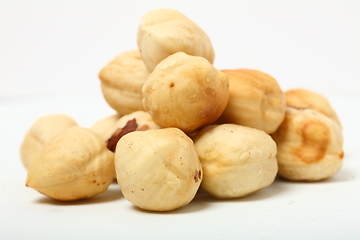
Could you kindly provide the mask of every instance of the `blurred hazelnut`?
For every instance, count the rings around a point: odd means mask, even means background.
[[[344,154],[343,149],[343,138],[340,125],[332,119],[317,111],[306,108],[299,108],[288,106],[286,109],[286,114],[285,119],[276,132],[271,135],[277,144],[278,150],[277,158],[279,166],[279,170],[278,174],[285,179],[299,181],[316,181],[328,178],[332,176],[340,170]]]
[[[70,117],[66,115],[62,114],[56,114],[52,115],[47,115],[40,118],[35,121],[31,127],[26,133],[20,148],[20,154],[23,165],[28,168],[29,164],[33,161],[37,154],[44,145],[60,133],[64,131],[73,126],[77,126],[77,123]]]
[[[327,116],[331,118],[341,125],[340,121],[335,111],[326,97],[318,93],[305,89],[293,89],[286,92],[285,91],[286,97],[286,105],[291,106],[309,108],[318,111]]]
[[[26,185],[51,198],[63,201],[70,201],[92,197],[107,190],[108,186],[112,183],[115,172],[114,159],[113,153],[108,150],[103,140],[94,132],[88,129],[74,126],[61,133],[45,144],[35,159],[29,165]]]
[[[142,17],[138,30],[137,37],[137,43],[142,57],[147,68],[151,73],[154,70],[158,63],[167,57],[177,52],[184,52],[190,55],[204,57],[212,64],[214,61],[215,54],[210,40],[204,31],[197,25],[183,14],[173,9],[156,9],[149,12]]]
[[[99,77],[101,81],[101,87],[104,98],[111,108],[117,111],[119,115],[124,115],[139,110],[143,110],[142,101],[142,87],[149,73],[144,64],[141,58],[138,50],[131,50],[123,53],[119,55],[102,69],[99,74]]]
[[[285,95],[278,83],[274,78],[267,74],[260,71],[248,69],[236,69],[232,70],[222,70],[229,78],[229,100],[225,109],[217,123],[233,123],[245,126],[256,128],[270,134],[270,133],[274,132],[284,119],[285,111]]]

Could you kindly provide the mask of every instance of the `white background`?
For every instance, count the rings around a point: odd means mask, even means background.
[[[34,0],[30,1],[12,0],[0,0],[0,97],[90,93],[99,92],[99,81],[97,75],[100,69],[119,53],[136,48],[136,31],[142,15],[155,8],[174,8],[185,14],[204,29],[211,39],[216,53],[215,66],[220,69],[229,68],[251,68],[263,71],[277,79],[284,90],[297,87],[303,87],[320,92],[360,93],[360,0],[309,0],[295,1],[275,0],[197,1],[193,0],[171,1],[134,1],[110,0],[100,1],[78,0],[56,1]]]
[[[360,1],[305,0],[299,1],[272,0],[202,1],[189,0],[175,1],[113,1],[69,0],[65,1],[25,0],[0,0],[0,239],[12,240],[25,239],[47,240],[52,239],[167,239],[277,239],[335,239],[358,240],[360,235],[360,156],[359,145],[360,121],[357,111],[360,101]],[[112,184],[108,191],[91,199],[68,203],[57,202],[25,186],[26,172],[20,161],[19,149],[25,134],[35,120],[47,114],[64,113],[74,118],[81,126],[88,127],[97,120],[114,112],[106,103],[101,95],[98,71],[119,53],[136,48],[137,27],[143,14],[158,7],[167,7],[176,9],[188,16],[205,30],[211,39],[216,52],[215,66],[220,69],[251,68],[263,71],[277,79],[284,90],[301,87],[323,93],[330,100],[342,121],[345,157],[341,171],[330,179],[314,183],[295,183],[278,179],[270,186],[245,198],[225,201],[215,199],[203,192],[199,193],[189,205],[169,213],[152,213],[139,210],[123,197],[117,184]]]

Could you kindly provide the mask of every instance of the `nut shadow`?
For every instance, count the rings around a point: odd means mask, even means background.
[[[280,182],[291,184],[313,184],[311,185],[320,184],[326,184],[343,182],[352,181],[356,178],[356,174],[353,172],[352,172],[347,169],[340,169],[340,171],[331,177],[330,178],[317,181],[296,181],[288,180],[279,176],[277,179]]]
[[[132,204],[132,209],[136,211],[148,214],[164,215],[183,214],[187,214],[196,212],[201,211],[209,207],[210,207],[210,203],[203,201],[198,201],[199,195],[201,196],[204,194],[208,194],[200,188],[192,201],[188,204],[187,205],[177,209],[170,211],[150,211],[139,208],[137,206],[133,205]]]
[[[35,201],[35,203],[44,204],[63,206],[76,205],[81,205],[96,204],[109,202],[118,200],[122,198],[123,198],[123,196],[120,189],[118,185],[114,183],[112,183],[106,191],[91,198],[85,199],[81,199],[73,201],[61,201],[57,200],[44,196]]]
[[[163,212],[149,211],[141,209],[133,205],[132,208],[137,211],[145,213],[165,215],[170,214],[187,214],[199,211],[201,211],[210,207],[215,203],[233,202],[250,201],[257,201],[266,199],[278,194],[280,194],[285,191],[286,186],[282,183],[275,180],[271,185],[259,191],[253,193],[247,196],[241,198],[227,199],[219,199],[212,196],[203,189],[199,188],[198,192],[192,201],[187,205],[178,209],[171,211],[167,212]]]
[[[226,199],[221,199],[211,196],[210,194],[203,190],[202,189],[203,193],[198,196],[198,201],[215,203],[232,202],[236,202],[255,201],[259,201],[267,199],[280,194],[286,191],[287,185],[286,187],[283,183],[279,182],[277,178],[276,178],[274,182],[270,185],[267,187],[243,197],[238,198]]]

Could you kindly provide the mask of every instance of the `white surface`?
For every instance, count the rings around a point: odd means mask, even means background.
[[[339,173],[329,180],[315,183],[294,183],[277,179],[271,186],[243,199],[224,201],[216,200],[201,191],[188,206],[169,213],[151,213],[142,211],[136,208],[123,197],[117,184],[111,185],[108,191],[92,199],[69,203],[63,203],[51,200],[32,189],[25,187],[26,172],[19,157],[19,148],[25,133],[37,118],[44,115],[56,113],[65,113],[76,119],[81,126],[88,127],[97,120],[114,112],[106,104],[101,95],[93,95],[22,98],[0,101],[0,143],[1,147],[0,170],[0,239],[10,240],[15,239],[138,239],[297,239],[360,239],[360,172],[358,136],[360,131],[359,118],[354,111],[354,106],[360,106],[360,96],[326,94],[340,116],[344,127],[345,149],[344,164]]]
[[[358,135],[360,131],[357,109],[360,104],[360,1],[331,1],[325,0],[283,1],[279,0],[267,1],[129,1],[42,1],[0,0],[0,204],[0,239],[204,239],[360,239],[360,172]],[[315,183],[294,183],[278,180],[271,186],[244,199],[225,201],[215,200],[203,193],[199,194],[191,204],[174,212],[160,214],[143,212],[134,207],[121,195],[119,188],[115,183],[106,193],[89,200],[72,203],[61,203],[53,201],[25,186],[26,172],[19,159],[19,148],[25,133],[36,119],[44,115],[55,113],[65,113],[75,118],[80,125],[87,127],[100,118],[113,113],[101,96],[97,74],[104,65],[119,53],[136,47],[136,29],[142,15],[148,11],[160,7],[172,7],[182,12],[201,26],[211,38],[216,52],[215,66],[219,68],[254,68],[268,73],[277,79],[284,90],[295,87],[304,87],[325,94],[333,104],[343,122],[345,142],[345,156],[343,168],[331,180]]]
[[[360,0],[298,0],[294,1],[276,0],[228,0],[220,1],[196,0],[167,1],[163,0],[148,1],[134,0],[130,1],[118,0],[91,1],[81,0],[47,1],[37,0],[0,0],[0,97],[32,95],[47,95],[86,92],[97,93],[99,82],[97,75],[100,69],[117,55],[125,51],[136,48],[136,34],[138,25],[143,14],[153,9],[162,7],[175,8],[186,15],[204,29],[212,41],[216,53],[215,64],[219,69],[230,68],[251,68],[261,70],[275,77],[284,89],[305,86],[317,91],[328,90],[360,93]]]

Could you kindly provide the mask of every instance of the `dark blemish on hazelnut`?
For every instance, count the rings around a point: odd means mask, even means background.
[[[135,118],[133,119],[128,121],[124,127],[119,131],[115,132],[113,136],[109,139],[107,143],[107,147],[110,151],[115,152],[116,146],[118,141],[125,135],[131,132],[136,131],[138,125]]]
[[[171,82],[170,87],[174,87],[174,83],[172,83]]]
[[[144,189],[141,190],[144,191]]]
[[[96,180],[94,180],[93,183],[96,183]]]
[[[201,181],[201,171],[199,170],[200,171],[196,170],[195,171],[195,176],[194,177],[195,183],[199,181],[200,179]]]

